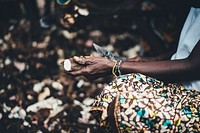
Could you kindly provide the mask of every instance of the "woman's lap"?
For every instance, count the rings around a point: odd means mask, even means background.
[[[129,74],[120,76],[114,80],[107,86],[106,86],[93,105],[91,112],[97,119],[101,126],[105,128],[107,132],[113,132],[117,130],[120,132],[142,132],[146,131],[155,132],[178,132],[189,131],[200,132],[199,122],[200,124],[200,92],[185,90],[183,86],[176,84],[165,84],[161,81],[155,79],[141,74]]]

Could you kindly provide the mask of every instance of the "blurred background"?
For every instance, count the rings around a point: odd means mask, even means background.
[[[93,47],[93,42],[102,46],[108,50],[125,57],[130,58],[138,55],[151,57],[168,52],[176,48],[177,41],[185,16],[183,10],[184,2],[181,0],[102,0],[59,0],[45,0],[0,0],[0,129],[2,133],[7,132],[41,133],[45,132],[68,133],[88,133],[103,132],[89,112],[89,108],[94,100],[95,97],[112,78],[106,77],[93,81],[89,81],[81,77],[74,78],[66,75],[60,62],[75,55],[91,55],[98,56]]]

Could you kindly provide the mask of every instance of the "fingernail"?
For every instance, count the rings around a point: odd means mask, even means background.
[[[64,65],[64,61],[62,61],[61,60],[60,65]]]

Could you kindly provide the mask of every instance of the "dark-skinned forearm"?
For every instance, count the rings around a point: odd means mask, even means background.
[[[158,79],[169,81],[173,81],[188,80],[192,80],[192,78],[200,78],[193,75],[196,75],[196,73],[195,69],[191,64],[189,60],[190,59],[184,59],[180,60],[176,60],[170,61],[172,60],[167,61],[163,61],[145,62],[125,62],[121,64],[123,74],[132,73],[140,73],[148,75]]]

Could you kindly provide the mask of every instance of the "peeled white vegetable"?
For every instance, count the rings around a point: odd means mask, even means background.
[[[67,71],[71,71],[72,69],[72,65],[70,59],[65,59],[64,62],[64,69]]]

